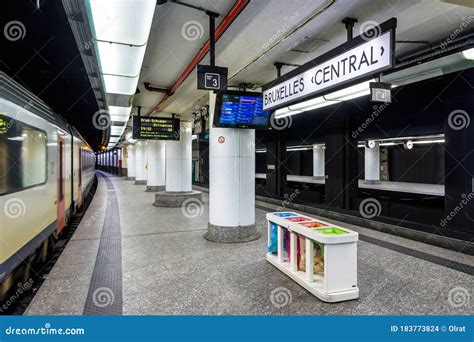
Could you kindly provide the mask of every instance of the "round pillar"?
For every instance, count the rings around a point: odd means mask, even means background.
[[[205,236],[207,240],[218,242],[244,242],[256,240],[260,235],[255,228],[255,129],[241,129],[215,128],[211,127],[209,142],[210,151],[209,155],[210,161],[209,206],[209,218],[208,231]],[[210,92],[210,122],[213,121],[216,94]]]
[[[146,191],[154,192],[155,191],[161,191],[165,190],[165,148],[166,144],[165,141],[154,140],[150,140],[147,144],[148,167],[147,172],[147,186]]]
[[[375,142],[375,146],[372,148],[365,146],[365,151],[364,155],[365,163],[365,183],[378,183],[380,180],[380,147],[378,142]]]
[[[180,125],[180,141],[168,141],[166,145],[166,192],[188,192],[192,191],[192,122],[182,121]]]
[[[190,209],[197,205],[202,207],[201,192],[192,190],[192,126],[191,122],[186,122],[182,121],[180,124],[180,141],[167,141],[165,151],[166,160],[165,163],[166,174],[165,181],[166,185],[165,187],[166,191],[156,192],[154,205],[162,207],[176,207],[189,206]],[[188,210],[188,208],[183,208],[183,210]]]
[[[320,145],[313,145],[313,177],[318,177],[316,178],[324,179],[325,177],[325,152],[324,145],[318,144]]]
[[[138,141],[135,146],[135,164],[136,168],[135,173],[136,171],[135,180],[135,185],[145,185],[146,183],[146,172],[145,165],[146,159],[145,160],[146,149],[146,142],[144,141]]]
[[[130,145],[127,147],[128,157],[127,163],[128,165],[127,176],[127,180],[135,180],[136,174],[135,152],[136,150],[135,145]]]

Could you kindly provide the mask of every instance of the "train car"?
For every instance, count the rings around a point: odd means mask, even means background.
[[[80,208],[93,183],[95,172],[95,156],[92,149],[75,129],[37,97],[0,71],[0,78],[2,85],[0,89],[0,266],[0,303],[14,283],[25,282],[30,279],[33,265],[46,260],[57,238],[74,212]]]

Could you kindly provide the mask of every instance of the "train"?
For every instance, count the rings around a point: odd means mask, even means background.
[[[57,114],[40,99],[4,73],[0,72],[0,143],[0,303],[4,302],[13,288],[30,280],[33,275],[33,267],[45,262],[53,250],[53,246],[70,219],[84,205],[84,200],[92,188],[95,177],[95,153],[78,131]]]

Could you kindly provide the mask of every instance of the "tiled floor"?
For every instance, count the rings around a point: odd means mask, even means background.
[[[203,194],[204,204],[199,216],[192,218],[184,216],[180,208],[159,208],[152,205],[155,194],[146,192],[144,187],[111,175],[115,191],[108,191],[104,179],[100,177],[96,195],[83,220],[50,274],[43,284],[25,314],[82,314],[90,284],[101,236],[107,196],[118,196],[122,239],[122,283],[123,311],[125,315],[171,314],[198,315],[221,314],[321,315],[394,314],[424,315],[435,314],[473,314],[473,276],[364,241],[358,241],[358,282],[361,297],[357,300],[332,304],[321,302],[266,261],[265,210],[256,209],[256,222],[263,235],[258,241],[242,244],[221,244],[209,242],[203,238],[208,222],[208,194]],[[379,239],[472,265],[472,257],[352,225],[347,227]],[[287,299],[286,305],[279,307],[272,305],[271,293],[280,287]]]

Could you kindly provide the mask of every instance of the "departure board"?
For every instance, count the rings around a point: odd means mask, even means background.
[[[157,140],[179,140],[179,132],[180,124],[179,119],[169,118],[148,117],[144,117],[134,116],[133,118],[132,139]]]
[[[216,103],[216,115],[214,121],[214,126],[218,127],[241,128],[264,128],[268,126],[270,113],[262,110],[263,101],[260,93],[230,92],[225,92],[220,94],[219,93]]]

